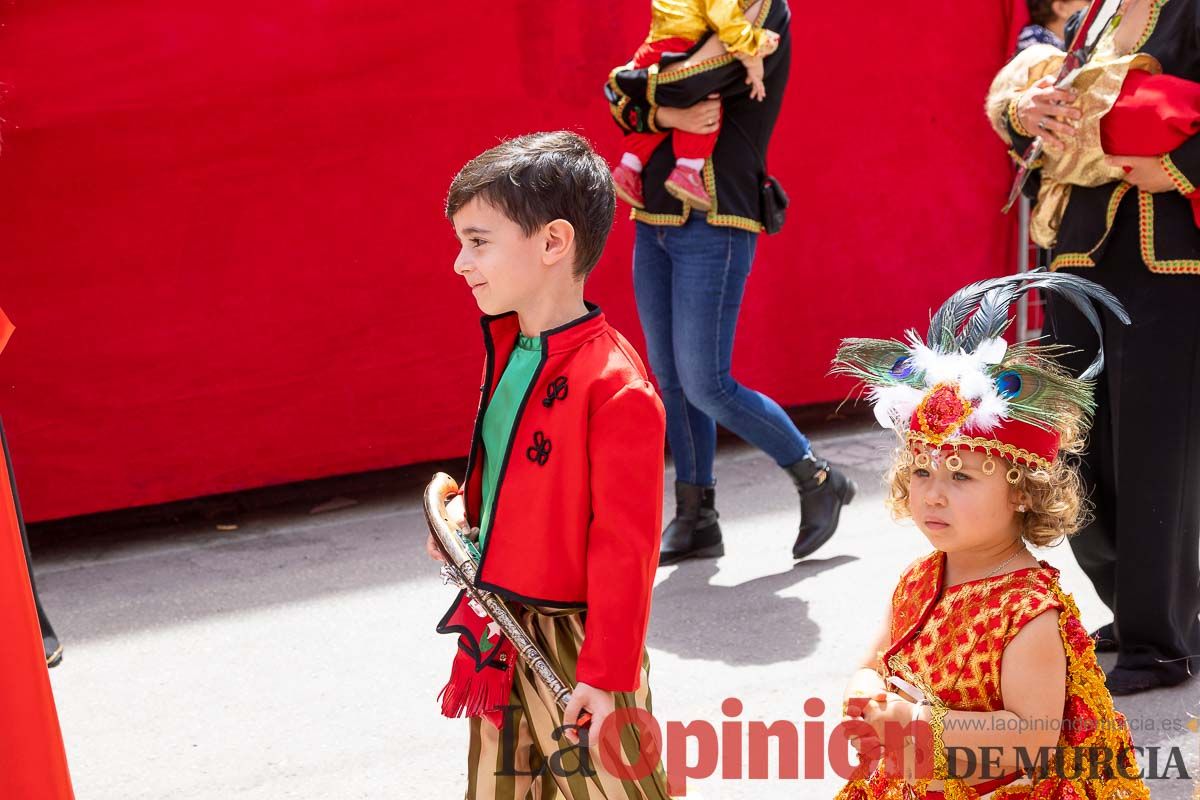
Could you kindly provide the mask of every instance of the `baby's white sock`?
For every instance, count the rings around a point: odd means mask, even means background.
[[[700,158],[698,159],[683,158],[677,158],[676,165],[693,169],[699,172],[704,167],[705,159]]]
[[[643,165],[640,159],[632,153],[626,151],[621,158],[621,164],[636,172],[640,173],[643,169]]]

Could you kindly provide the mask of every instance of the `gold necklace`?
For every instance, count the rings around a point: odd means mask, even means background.
[[[1023,546],[1017,550],[1008,558],[981,580],[985,580],[996,575],[1002,570],[1023,552],[1028,552],[1027,548]]]

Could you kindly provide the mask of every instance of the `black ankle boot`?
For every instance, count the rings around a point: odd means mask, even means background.
[[[800,495],[801,521],[798,536],[793,547],[793,558],[800,559],[807,557],[828,541],[837,529],[842,506],[849,504],[857,491],[854,482],[830,466],[828,462],[811,453],[803,459],[784,468],[792,478]]]
[[[675,486],[677,507],[675,516],[663,533],[659,564],[663,566],[673,564],[691,558],[715,558],[724,555],[722,535],[715,506],[715,489],[676,481]]]

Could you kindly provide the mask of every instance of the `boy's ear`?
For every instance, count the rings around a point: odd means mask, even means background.
[[[568,221],[561,219],[556,219],[546,224],[543,230],[544,243],[543,262],[546,266],[553,266],[569,256],[573,248],[575,236],[574,228]]]

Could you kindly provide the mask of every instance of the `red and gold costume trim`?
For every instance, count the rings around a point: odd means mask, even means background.
[[[1052,465],[1050,461],[1033,452],[1006,443],[993,438],[981,437],[956,437],[939,445],[940,449],[949,451],[964,450],[972,450],[997,455],[1015,464],[1020,462],[1032,468],[1047,469]],[[906,437],[912,453],[918,453],[930,447],[930,443],[917,432],[910,432]]]
[[[1115,710],[1094,654],[1094,643],[1081,623],[1075,601],[1060,588],[1058,571],[1046,564],[948,587],[944,586],[945,554],[937,550],[905,571],[893,595],[892,644],[877,667],[883,676],[896,675],[916,684],[931,698],[954,711],[994,712],[1005,709],[1000,685],[1003,651],[1025,625],[1045,612],[1058,613],[1060,636],[1067,661],[1066,694],[1062,730],[1057,747],[1063,754],[1064,774],[1030,775],[1031,783],[1011,784],[995,789],[987,797],[1047,800],[1082,800],[1089,798],[1149,799],[1149,791],[1140,779],[1128,778],[1108,767],[1097,765],[1096,778],[1090,775],[1089,748],[1105,749],[1120,759],[1117,765],[1126,775],[1138,772],[1128,725],[1122,715]],[[961,779],[946,779],[940,791],[928,790],[929,780],[909,784],[884,772],[882,765],[874,773],[851,780],[837,795],[838,800],[893,800],[943,797],[954,800],[974,800],[982,795]],[[1084,758],[1082,771],[1073,773],[1077,751]]]
[[[703,177],[706,189],[712,199],[713,206],[705,218],[708,224],[719,227],[732,227],[760,234],[764,229],[760,221],[746,217],[718,213],[719,200],[716,185],[715,170],[711,156],[704,162]],[[632,208],[630,219],[660,226],[681,226],[687,222],[693,210],[685,201],[682,214],[671,214],[653,213],[640,209]]]
[[[959,450],[978,450],[997,455],[1013,463],[1044,469],[1048,468],[1057,456],[1060,438],[1058,433],[1032,424],[1007,418],[993,426],[986,436],[974,436],[963,434],[963,427],[976,409],[972,402],[962,396],[956,383],[938,383],[928,390],[910,418],[906,442],[912,453],[919,453],[926,449]]]
[[[1154,225],[1153,194],[1139,190],[1139,218],[1141,254],[1146,266],[1153,272],[1171,274],[1200,274],[1200,259],[1178,259],[1160,260],[1156,257],[1154,242]]]
[[[1120,203],[1126,194],[1135,187],[1127,183],[1120,183],[1115,188],[1109,199],[1105,217],[1105,230],[1099,241],[1086,253],[1064,253],[1057,256],[1052,260],[1050,267],[1051,271],[1066,267],[1095,267],[1095,262],[1092,256],[1104,243],[1111,232]]]
[[[1013,129],[1017,134],[1026,138],[1034,138],[1034,134],[1028,131],[1020,121],[1017,108],[1019,97],[1014,97],[1009,103],[1007,110],[1008,119]]]
[[[1183,195],[1188,196],[1196,192],[1196,188],[1181,171],[1177,167],[1169,154],[1162,154],[1160,157],[1160,164],[1175,185],[1178,191]]]

